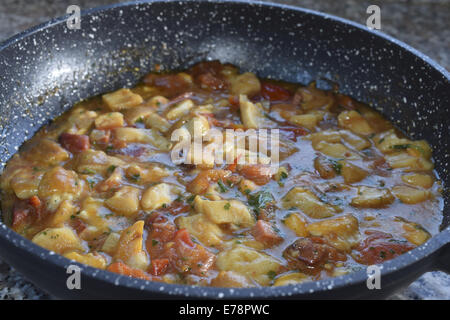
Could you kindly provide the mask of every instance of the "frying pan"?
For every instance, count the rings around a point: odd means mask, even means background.
[[[427,139],[433,147],[436,168],[445,186],[449,184],[450,74],[425,56],[401,42],[349,21],[318,12],[281,5],[254,2],[184,1],[153,1],[126,3],[85,11],[81,18],[81,30],[67,29],[66,17],[59,18],[21,33],[0,45],[0,170],[22,143],[44,125],[82,99],[105,92],[133,85],[157,63],[168,69],[183,68],[201,60],[214,59],[235,64],[243,70],[255,72],[262,77],[268,77],[306,84],[312,80],[328,79],[320,82],[324,87],[329,80],[338,84],[341,91],[376,108],[414,139]],[[0,256],[38,286],[59,298],[267,298],[381,298],[406,285],[427,271],[436,270],[450,271],[450,221],[449,193],[445,191],[444,219],[440,233],[418,248],[381,265],[381,289],[369,290],[366,285],[367,275],[365,269],[336,278],[282,287],[231,289],[173,285],[134,279],[81,265],[81,289],[68,290],[66,266],[75,263],[39,247],[12,231],[4,223],[0,224]]]

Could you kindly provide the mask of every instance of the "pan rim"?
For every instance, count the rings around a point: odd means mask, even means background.
[[[287,297],[291,295],[316,293],[359,284],[367,280],[367,273],[363,270],[354,272],[339,277],[321,280],[294,285],[278,287],[230,288],[203,287],[162,283],[131,278],[77,263],[81,267],[83,276],[107,282],[114,285],[156,293],[164,293],[175,297],[204,298],[266,298]],[[206,1],[174,0],[163,1],[159,0],[133,1],[98,7],[81,11],[82,17],[118,8],[156,3],[173,2],[185,4],[192,2],[199,4],[203,2],[222,5],[233,4],[244,6],[260,6],[299,12],[313,15],[320,18],[327,19],[370,33],[387,41],[409,52],[436,70],[446,79],[450,82],[450,73],[431,58],[415,49],[405,43],[390,36],[375,30],[371,30],[360,24],[343,18],[313,10],[288,5],[257,1],[233,0],[229,1],[211,0]],[[434,254],[446,244],[450,242],[450,226],[448,226],[424,244],[396,258],[382,264],[382,276],[412,265],[417,261],[425,259]],[[65,268],[70,264],[75,264],[71,260],[40,247],[15,232],[0,220],[0,226],[3,230],[0,234],[0,240],[14,244],[19,249],[37,258],[46,260],[60,268]],[[0,56],[4,49],[34,34],[66,21],[69,15],[63,15],[28,29],[0,43]]]

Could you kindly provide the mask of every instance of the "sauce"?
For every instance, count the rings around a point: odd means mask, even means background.
[[[50,125],[42,129],[13,156],[1,177],[2,205],[13,230],[43,247],[82,263],[133,277],[162,282],[225,287],[278,286],[342,275],[375,263],[382,263],[420,245],[437,233],[442,219],[441,185],[433,167],[430,148],[427,142],[409,140],[377,112],[347,96],[317,89],[314,83],[307,86],[262,79],[251,73],[241,73],[233,66],[214,61],[200,63],[183,72],[148,74],[136,88],[124,89],[80,102]],[[279,129],[279,164],[276,168],[266,163],[240,164],[237,159],[231,163],[174,164],[170,154],[176,144],[170,139],[176,129],[195,130],[196,126],[205,129]]]

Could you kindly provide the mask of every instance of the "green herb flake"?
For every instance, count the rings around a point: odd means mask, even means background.
[[[267,191],[260,191],[250,196],[248,201],[249,205],[257,209],[263,208],[267,203],[275,201],[271,193]]]
[[[82,174],[91,175],[91,174],[95,174],[95,172],[93,170],[89,169],[84,169],[82,172]]]
[[[231,206],[230,203],[226,203],[224,206],[225,211],[226,210],[229,210]]]
[[[87,181],[89,185],[90,189],[93,189],[95,184],[95,181],[91,179],[87,179]]]
[[[341,174],[342,170],[342,164],[335,160],[331,159],[329,159],[330,164],[331,164],[333,169],[337,174]]]
[[[392,149],[401,150],[405,150],[411,147],[413,145],[409,144],[397,144],[399,145],[395,145],[391,146]]]
[[[222,193],[224,193],[228,191],[228,189],[227,189],[222,181],[223,180],[219,180],[218,182],[219,190]]]
[[[267,275],[272,281],[276,276],[278,274],[274,271],[272,270],[268,272]]]
[[[118,167],[114,165],[110,165],[112,166],[108,167],[107,172],[111,174],[112,172],[113,174],[114,170]]]
[[[392,149],[397,150],[405,150],[409,148],[418,150],[421,154],[425,154],[425,150],[419,146],[412,144],[397,144],[399,145],[395,145],[391,146]]]
[[[140,174],[134,174],[130,177],[132,181],[138,182],[140,179]]]

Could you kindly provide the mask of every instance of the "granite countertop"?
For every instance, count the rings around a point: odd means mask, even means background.
[[[403,41],[429,56],[450,71],[450,0],[380,0],[376,1],[356,0],[271,0],[275,2],[289,4],[325,12],[355,21],[364,24],[367,18],[366,10],[369,5],[376,4],[381,7],[381,31],[393,36]],[[27,0],[1,0],[0,5],[0,42],[32,26],[46,21],[52,18],[64,15],[68,6],[74,4],[78,5],[83,9],[120,2],[112,0],[43,0],[31,2]],[[407,288],[392,296],[391,299],[450,299],[450,276],[440,272],[430,272],[425,274]],[[48,295],[25,279],[21,275],[6,264],[0,261],[0,299],[49,299]]]

